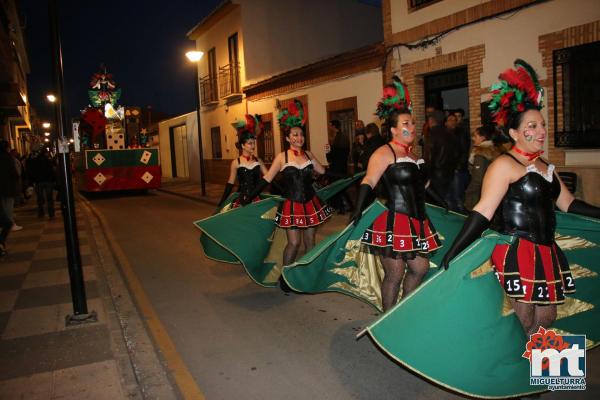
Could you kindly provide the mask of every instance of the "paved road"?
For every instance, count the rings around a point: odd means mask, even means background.
[[[91,198],[92,203],[107,219],[114,235],[123,249],[158,315],[192,375],[207,399],[441,399],[460,398],[414,375],[384,356],[366,336],[356,341],[355,334],[376,316],[373,310],[357,300],[338,294],[300,295],[286,296],[277,289],[266,289],[252,283],[240,266],[218,263],[204,257],[198,241],[199,233],[191,222],[207,216],[213,211],[213,207],[163,193],[155,192],[146,195],[116,195]],[[587,398],[598,391],[598,375],[588,369],[588,388],[593,390],[578,394],[578,398]],[[331,232],[346,221],[345,217],[337,217],[322,229],[323,233]],[[565,392],[543,395],[544,399],[561,398]],[[599,360],[588,356],[588,368],[592,359]],[[597,377],[590,380],[590,371]]]
[[[395,399],[402,398],[436,399],[456,397],[413,375],[384,356],[366,336],[356,341],[355,334],[376,316],[372,309],[358,301],[339,294],[299,295],[286,296],[277,289],[265,289],[251,282],[240,266],[217,263],[204,257],[198,241],[199,233],[191,222],[207,216],[213,211],[213,207],[162,193],[152,193],[148,195],[128,195],[95,197],[90,200],[109,222],[113,233],[132,265],[155,309],[191,373],[207,399]],[[335,229],[336,221],[331,221],[323,231]],[[339,217],[338,226],[345,218]]]

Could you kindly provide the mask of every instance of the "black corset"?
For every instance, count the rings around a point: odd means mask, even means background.
[[[388,166],[383,175],[383,183],[388,195],[388,199],[387,206],[389,210],[422,220],[425,218],[425,193],[426,175],[424,171],[424,164],[417,165],[416,163],[408,162],[397,162]]]
[[[238,191],[241,196],[246,196],[250,194],[254,189],[257,185],[261,177],[261,169],[259,164],[250,169],[240,165],[237,169]]]
[[[297,202],[305,203],[314,197],[315,192],[312,186],[313,180],[313,166],[312,163],[301,169],[291,165],[287,165],[281,172],[283,176],[284,194],[287,199]]]
[[[522,237],[534,243],[548,245],[554,242],[554,237],[556,224],[555,211],[555,203],[561,191],[560,183],[555,175],[550,183],[537,172],[529,172],[510,185],[507,192],[502,201],[496,220],[501,225],[497,228],[503,233]]]

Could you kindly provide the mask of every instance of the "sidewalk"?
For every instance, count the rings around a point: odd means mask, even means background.
[[[206,196],[201,196],[201,187],[199,183],[191,182],[188,180],[173,178],[162,178],[161,187],[157,190],[197,201],[204,202],[216,206],[221,198],[225,185],[211,183],[207,182],[206,185]]]
[[[10,234],[7,241],[8,254],[0,259],[0,399],[117,399],[150,398],[173,399],[178,397],[168,378],[117,268],[98,222],[89,211],[84,201],[78,201],[77,217],[81,255],[86,287],[88,310],[97,312],[98,322],[66,327],[64,318],[73,312],[72,308],[62,215],[59,210],[55,219],[38,219],[32,198],[28,205],[16,210],[15,219],[24,229]]]

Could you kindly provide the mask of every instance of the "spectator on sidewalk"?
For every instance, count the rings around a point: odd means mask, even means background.
[[[12,157],[9,153],[8,142],[3,140],[0,143],[0,256],[6,255],[6,240],[12,228],[13,224],[11,215],[15,197],[17,194],[17,171]]]
[[[465,130],[464,125],[460,124],[457,115],[461,115],[462,110],[451,111],[446,118],[445,127],[455,139],[457,147],[458,164],[452,178],[452,179],[446,199],[450,210],[466,214],[464,206],[465,191],[469,183],[469,176],[468,161],[470,152],[471,138],[469,132]]]
[[[17,173],[17,191],[14,200],[13,208],[10,211],[10,217],[13,222],[12,231],[18,231],[23,229],[23,227],[18,225],[15,221],[14,214],[14,207],[23,205],[25,201],[23,193],[23,185],[22,180],[23,170],[23,166],[20,161],[18,152],[14,149],[10,150],[10,154],[13,159]]]
[[[378,148],[386,143],[384,139],[380,134],[378,126],[374,123],[369,123],[365,129],[366,138],[364,146],[364,150],[361,163],[366,170],[368,163],[368,161],[371,156]]]
[[[387,143],[380,133],[379,127],[374,123],[370,123],[366,126],[365,131],[366,137],[362,157],[360,162],[365,170],[367,169],[370,157],[380,147]],[[372,193],[368,197],[365,205],[369,205],[374,201],[376,197],[382,198],[386,196],[386,192],[381,181],[379,182]],[[382,122],[382,131],[387,129]]]
[[[361,120],[357,120],[355,123],[355,136],[361,134],[365,135],[365,126],[363,121]]]
[[[495,130],[494,126],[483,126],[478,128],[473,132],[472,139],[473,146],[468,160],[469,164],[469,170],[471,178],[470,182],[466,190],[464,206],[469,212],[479,202],[483,179],[488,167],[494,159],[498,157],[502,153],[493,141]]]
[[[448,195],[450,186],[456,169],[458,165],[458,157],[457,144],[454,135],[449,132],[444,125],[445,116],[442,111],[436,110],[430,114],[428,118],[429,132],[429,139],[426,144],[428,158],[424,159],[430,170],[430,184],[437,193],[444,197]]]
[[[366,165],[362,165],[364,150],[365,152],[365,136],[364,129],[360,131],[358,129],[355,133],[355,141],[353,145],[352,158],[354,165],[354,172],[355,174],[366,170]]]
[[[432,113],[436,110],[434,106],[428,105],[425,109],[425,121],[422,128],[421,136],[418,143],[421,147],[422,155],[424,159],[427,159],[427,149],[428,151],[427,143],[429,139],[429,128],[430,130],[429,122],[429,118]]]
[[[333,142],[330,147],[330,151],[326,154],[327,160],[329,164],[328,173],[331,182],[347,177],[348,173],[347,165],[350,152],[350,145],[348,137],[341,129],[341,124],[339,120],[332,120],[329,124],[330,137],[333,137]],[[330,204],[337,210],[339,214],[344,214],[347,206],[349,210],[353,209],[352,203],[346,191],[345,190],[332,198]]]
[[[30,159],[27,161],[27,168],[30,182],[34,184],[35,191],[37,199],[38,211],[38,217],[41,218],[45,216],[45,207],[47,207],[49,217],[53,218],[55,214],[53,192],[55,184],[55,170],[54,165],[46,148],[42,145],[36,145]]]

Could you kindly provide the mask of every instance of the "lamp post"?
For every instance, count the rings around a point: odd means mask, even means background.
[[[196,102],[197,106],[196,108],[197,118],[198,138],[199,144],[199,158],[200,174],[201,192],[202,196],[206,196],[205,173],[203,151],[202,135],[201,131],[200,102],[200,95],[198,77],[197,73],[198,69],[196,68],[194,72],[194,77],[193,82],[194,82]],[[200,51],[186,51],[186,56],[190,62],[194,62],[197,67],[199,61],[203,58],[204,53]]]
[[[97,321],[97,314],[93,311],[88,314],[87,302],[79,244],[70,164],[68,138],[66,132],[67,127],[64,106],[64,88],[62,54],[58,16],[57,0],[49,0],[49,15],[53,55],[53,70],[54,86],[57,96],[48,95],[47,99],[54,104],[57,150],[60,163],[61,177],[61,200],[67,252],[68,269],[69,273],[73,308],[73,314],[66,317],[66,324],[71,325]]]

